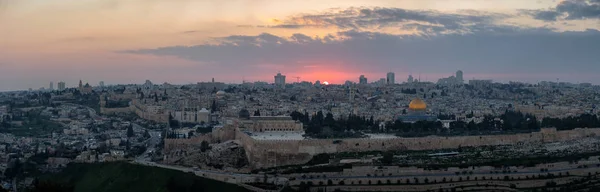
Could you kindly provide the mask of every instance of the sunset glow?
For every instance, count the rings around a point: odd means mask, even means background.
[[[388,72],[395,72],[398,82],[406,81],[408,74],[421,74],[423,80],[434,81],[441,77],[447,77],[457,70],[465,70],[465,78],[493,78],[499,81],[520,80],[530,82],[556,79],[600,83],[595,76],[600,69],[595,61],[600,60],[600,55],[589,52],[600,48],[600,44],[588,43],[600,41],[600,17],[593,12],[578,15],[574,10],[556,8],[571,1],[538,1],[506,0],[502,2],[473,0],[407,0],[399,1],[377,0],[307,0],[265,1],[243,0],[238,1],[106,0],[55,0],[51,3],[36,0],[0,1],[0,75],[0,90],[15,90],[47,86],[49,82],[65,81],[68,87],[76,85],[80,79],[93,85],[101,81],[111,84],[143,82],[147,79],[159,82],[182,83],[209,81],[218,74],[218,80],[223,82],[262,81],[272,82],[277,70],[288,77],[288,82],[305,81],[313,82],[324,79],[333,84],[341,84],[348,80],[356,82],[361,74],[371,82],[377,81]],[[598,6],[595,0],[581,0],[578,5],[565,7]],[[593,56],[580,57],[588,52]],[[499,44],[503,46],[480,46]]]

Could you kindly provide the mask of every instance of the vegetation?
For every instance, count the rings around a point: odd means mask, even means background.
[[[73,89],[73,96],[75,96],[76,100],[71,102],[73,102],[73,103],[89,107],[93,109],[98,113],[100,113],[100,96],[94,91],[93,91],[89,94],[81,94],[77,89]]]
[[[569,130],[577,128],[599,128],[600,126],[600,120],[598,116],[590,114],[583,114],[578,116],[572,117],[567,117],[562,119],[558,118],[551,118],[547,117],[543,119],[542,120],[542,124],[541,122],[542,127],[554,127],[558,129],[556,130]]]
[[[15,126],[8,123],[4,123],[0,124],[0,133],[9,133],[13,134],[17,136],[42,136],[50,134],[53,132],[62,131],[63,127],[62,125],[56,122],[50,120],[50,117],[41,115],[41,110],[31,110],[24,113],[23,116],[13,116],[12,121],[21,121],[23,122],[22,126]]]
[[[347,118],[335,120],[332,114],[328,113],[325,115],[320,111],[311,117],[309,119],[309,114],[307,113],[302,114],[302,113],[295,111],[291,113],[291,117],[295,120],[302,122],[305,126],[306,134],[312,137],[319,138],[347,138],[351,137],[355,138],[359,137],[363,137],[363,135],[359,133],[346,132],[346,131],[355,130],[355,131],[364,130],[377,129],[378,127],[372,117],[368,119],[367,118],[354,115],[350,114]]]
[[[290,114],[293,119],[302,122],[305,126],[305,130],[307,135],[314,138],[354,138],[365,137],[361,132],[379,132],[394,133],[398,136],[405,137],[419,137],[431,135],[449,136],[466,135],[481,135],[504,134],[527,133],[539,131],[541,127],[555,127],[559,130],[568,130],[576,128],[600,128],[600,120],[598,116],[590,114],[583,114],[579,116],[563,118],[544,118],[540,123],[536,116],[519,112],[507,110],[505,113],[497,117],[490,115],[484,116],[482,121],[478,123],[471,121],[467,122],[459,120],[450,123],[449,129],[443,127],[442,123],[437,121],[420,121],[412,123],[407,123],[400,120],[386,123],[385,130],[380,130],[379,126],[379,122],[374,121],[373,117],[369,118],[353,115],[352,114],[345,118],[334,119],[331,113],[324,114],[320,111],[311,116],[307,113],[302,113],[295,111]],[[454,115],[437,114],[440,119],[455,119]],[[468,116],[473,116],[473,114],[468,114]]]
[[[160,168],[135,165],[124,162],[118,162],[114,163],[90,164],[71,164],[60,173],[41,176],[37,181],[43,183],[50,183],[55,186],[65,186],[60,188],[68,188],[72,187],[73,190],[64,190],[62,191],[89,192],[108,192],[131,191],[165,192],[208,191],[249,191],[244,188],[229,184],[213,180],[198,177],[190,173],[185,173],[178,171]]]
[[[133,126],[130,125],[127,129],[127,132],[126,133],[128,138],[130,138],[134,136]]]
[[[103,107],[108,108],[124,108],[129,107],[130,100],[107,100],[105,106]]]

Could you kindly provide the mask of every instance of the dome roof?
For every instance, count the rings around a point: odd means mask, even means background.
[[[417,111],[426,110],[426,106],[427,107],[425,102],[419,98],[415,98],[417,99],[414,99],[410,102],[409,107],[410,110],[415,110]]]
[[[221,90],[221,91],[216,92],[217,95],[225,95],[226,93],[226,92]]]

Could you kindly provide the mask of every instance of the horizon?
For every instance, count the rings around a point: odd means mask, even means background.
[[[394,72],[398,84],[407,80],[408,75],[435,83],[437,79],[452,76],[456,70],[464,70],[464,79],[490,79],[496,82],[518,81],[534,84],[544,81],[600,84],[597,74],[600,70],[600,43],[600,27],[599,0],[543,0],[533,1],[507,0],[500,4],[481,0],[353,0],[349,1],[331,0],[292,0],[284,2],[265,0],[261,1],[243,0],[224,2],[214,0],[204,1],[185,0],[179,1],[160,0],[146,1],[124,0],[57,0],[50,3],[37,0],[0,0],[0,25],[9,27],[0,33],[0,91],[10,91],[47,88],[50,82],[66,82],[67,87],[74,87],[80,79],[96,87],[101,80],[108,84],[136,84],[149,79],[154,82],[170,82],[180,84],[209,81],[213,77],[218,81],[228,83],[240,83],[244,80],[273,82],[273,76],[280,70],[288,82],[304,81],[342,84],[347,80],[358,82],[359,75],[365,75],[370,83],[385,77],[386,72]]]
[[[102,81],[104,83],[104,87],[118,86],[131,85],[142,85],[148,80],[154,85],[161,85],[165,83],[172,85],[191,85],[201,83],[208,83],[212,82],[212,78],[210,79],[201,81],[193,82],[156,82],[150,79],[144,80],[141,82],[119,83],[109,83]],[[584,83],[589,83],[594,86],[598,86],[599,84],[592,83],[588,82],[574,82],[566,81],[558,80],[560,81],[543,80],[535,82],[515,81],[499,81],[492,79],[464,79],[464,84],[469,84],[468,80],[490,80],[494,83],[508,84],[512,82],[536,85],[543,82],[560,83],[569,83],[577,85]],[[215,77],[215,83],[223,83],[227,85],[241,85],[244,83],[267,83],[272,85],[275,84],[273,80],[269,81],[257,80],[253,81],[251,80],[226,82],[224,81],[218,81]],[[49,87],[40,87],[38,88],[30,88],[11,90],[0,90],[0,92],[13,92],[28,91],[28,89],[32,89],[32,91],[38,91],[43,88],[47,92]],[[293,81],[289,81],[288,77],[282,73],[282,75],[286,76],[286,84],[293,84],[307,82],[313,84],[317,81],[319,81],[323,84],[324,80],[306,81],[300,80],[300,82]],[[328,85],[343,86],[346,81],[350,81],[355,84],[359,84],[358,81],[347,80],[342,82],[328,82],[327,86]],[[92,87],[99,87],[99,81],[96,84],[82,80],[83,85],[88,84]],[[73,84],[76,86],[69,86],[69,82],[65,82],[65,88],[67,89],[78,88],[78,82]],[[435,84],[438,79],[435,79],[435,81],[421,79],[421,83],[433,83]],[[54,87],[53,91],[57,91],[57,84],[65,81],[53,81]],[[375,81],[368,80],[368,84],[378,84],[379,78]],[[407,81],[399,81],[397,80],[395,84],[400,85],[408,83]],[[414,80],[418,80],[417,76]]]

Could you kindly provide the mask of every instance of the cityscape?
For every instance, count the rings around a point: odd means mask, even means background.
[[[21,2],[0,0],[0,26],[11,26],[1,32],[0,58],[0,192],[130,192],[255,191],[259,192],[398,191],[420,192],[489,191],[600,191],[600,53],[600,3],[596,0],[528,1],[428,0],[378,1],[244,1],[98,1],[80,2],[57,0],[54,5],[28,0]]]

